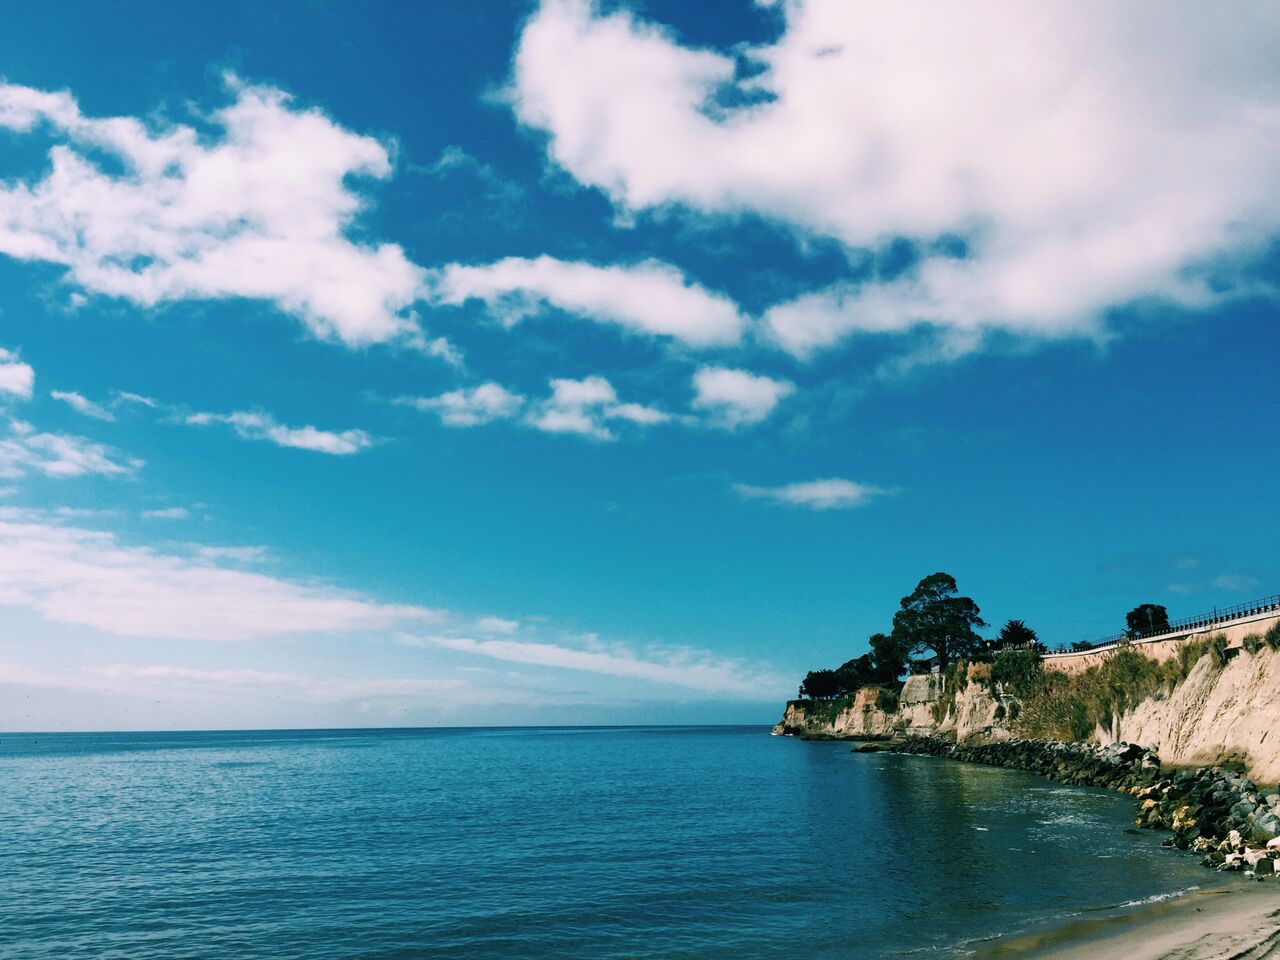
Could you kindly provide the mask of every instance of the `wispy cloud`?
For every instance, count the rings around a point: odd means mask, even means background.
[[[281,446],[341,456],[352,455],[373,446],[376,440],[364,430],[352,429],[341,431],[322,430],[313,426],[291,427],[280,424],[271,415],[258,411],[240,411],[227,414],[204,412],[190,413],[182,417],[182,422],[188,425],[199,426],[222,424],[232,427],[236,434],[244,439],[266,441]]]
[[[431,285],[436,302],[458,305],[474,299],[483,302],[492,314],[508,325],[552,308],[599,323],[616,326],[643,335],[668,336],[698,348],[738,343],[748,322],[728,296],[712,292],[688,279],[677,268],[651,260],[629,265],[601,266],[543,256],[534,259],[510,258],[482,266],[450,265],[433,274]]]
[[[748,499],[762,499],[785,505],[819,511],[854,508],[864,506],[873,500],[894,492],[889,489],[856,482],[841,478],[828,478],[770,487],[735,484],[733,489],[741,496]]]
[[[95,419],[106,421],[112,421],[116,418],[111,411],[76,392],[55,390],[50,392],[51,397],[66,404],[78,412]]]
[[[127,457],[112,448],[82,437],[38,431],[34,426],[23,421],[13,420],[9,424],[9,434],[0,438],[0,477],[15,478],[32,472],[55,478],[71,478],[89,475],[120,476],[134,473],[144,465],[142,460]]]
[[[439,636],[401,638],[410,644],[429,645],[507,662],[615,676],[696,690],[709,695],[768,698],[786,689],[787,684],[777,676],[734,661],[717,659],[703,652],[682,648],[649,650],[641,654],[621,645],[605,646],[591,639],[586,648],[543,642]]]
[[[123,543],[114,533],[57,523],[35,512],[0,508],[0,606],[21,606],[35,611],[50,621],[88,626],[112,634],[149,638],[235,641],[282,635],[389,629],[419,623],[441,623],[443,613],[413,605],[381,603],[357,592],[304,583],[221,566],[213,555],[191,556]]]
[[[264,545],[224,546],[197,545],[194,552],[200,559],[216,562],[227,561],[244,564],[260,563],[270,559],[270,549]]]
[[[148,509],[140,511],[140,516],[144,519],[173,520],[183,520],[189,518],[191,512],[185,507],[176,506],[165,508]]]

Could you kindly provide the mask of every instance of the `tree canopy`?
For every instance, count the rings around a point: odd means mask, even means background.
[[[1042,649],[1037,633],[1021,619],[1009,619],[1001,629],[995,641],[995,647],[1002,649],[1032,647]]]
[[[869,638],[870,652],[849,660],[834,670],[828,669],[809,671],[799,690],[800,696],[816,699],[826,699],[853,692],[866,686],[894,684],[905,670],[908,651],[899,640],[889,634],[877,633]]]
[[[1169,620],[1166,608],[1162,605],[1150,603],[1142,603],[1126,614],[1126,634],[1131,638],[1146,634],[1163,632],[1169,629]]]
[[[943,668],[958,657],[971,656],[981,648],[984,640],[975,629],[988,626],[981,617],[978,605],[971,598],[959,595],[955,578],[944,572],[939,572],[922,579],[911,594],[901,599],[900,608],[893,619],[893,637],[904,649],[914,653],[930,650],[937,655]]]

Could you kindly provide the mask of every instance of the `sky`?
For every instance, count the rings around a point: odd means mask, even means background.
[[[858,656],[922,576],[949,571],[994,627],[1020,617],[1051,646],[1110,635],[1138,602],[1161,602],[1177,618],[1280,591],[1277,286],[1280,282],[1280,7],[1242,2],[1226,18],[1210,3],[997,2],[918,3],[524,0],[454,4],[201,2],[45,5],[15,0],[0,34],[0,731],[515,724],[772,722],[807,670]]]

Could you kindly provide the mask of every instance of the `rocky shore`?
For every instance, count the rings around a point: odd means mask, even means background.
[[[1116,743],[1104,746],[1039,740],[1011,740],[982,744],[958,744],[944,737],[913,736],[886,743],[867,743],[853,749],[865,752],[879,751],[931,756],[1028,771],[1062,783],[1105,788],[1133,794],[1139,805],[1135,822],[1142,827],[1173,831],[1166,844],[1203,855],[1203,865],[1221,870],[1242,871],[1259,877],[1277,874],[1280,857],[1280,793],[1264,793],[1252,779],[1219,766],[1168,772],[1162,770],[1159,757],[1151,750],[1134,744]]]

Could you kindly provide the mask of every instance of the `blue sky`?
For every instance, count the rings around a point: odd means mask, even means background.
[[[948,8],[807,3],[626,4],[550,0],[459,5],[249,4],[8,5],[0,66],[0,730],[771,720],[807,669],[857,656],[920,577],[946,569],[994,623],[1022,617],[1053,645],[1112,633],[1138,601],[1187,615],[1280,590],[1275,501],[1280,82],[1271,63],[1280,17],[1261,3],[1222,23],[1208,5],[1017,4],[979,3]]]

